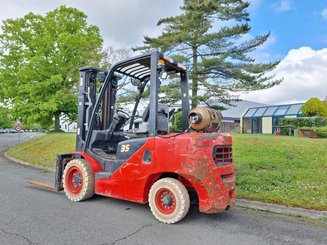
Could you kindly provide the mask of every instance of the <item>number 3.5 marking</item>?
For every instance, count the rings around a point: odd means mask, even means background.
[[[127,145],[122,145],[121,148],[121,152],[128,152],[130,148],[130,144],[125,144]]]

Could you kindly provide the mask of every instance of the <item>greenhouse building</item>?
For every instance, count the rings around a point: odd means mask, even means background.
[[[262,134],[275,134],[280,128],[279,124],[280,118],[284,118],[301,117],[302,113],[301,108],[302,110],[303,103],[298,103],[296,104],[280,105],[276,105],[250,108],[245,111],[240,119],[241,133],[249,133],[253,134],[257,133]]]

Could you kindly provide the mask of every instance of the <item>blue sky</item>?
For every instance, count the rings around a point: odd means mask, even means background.
[[[304,102],[313,97],[324,99],[327,95],[327,0],[252,0],[249,10],[251,21],[251,35],[254,36],[266,33],[271,31],[271,37],[265,44],[254,52],[254,57],[259,61],[272,61],[280,59],[282,61],[273,72],[277,78],[283,78],[283,82],[279,85],[267,90],[250,92],[251,93],[241,95],[241,99],[246,99],[267,104],[278,104]]]
[[[272,55],[272,58],[282,58],[286,56],[289,50],[299,48],[303,46],[308,46],[316,50],[327,47],[327,0],[253,0],[249,9],[252,27],[251,32],[252,35],[259,35],[271,31],[271,40],[269,45],[267,45],[266,51]]]

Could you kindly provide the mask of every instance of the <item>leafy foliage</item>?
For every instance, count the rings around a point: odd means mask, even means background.
[[[327,126],[322,126],[324,127],[315,127],[309,128],[316,132],[318,137],[321,138],[327,138]]]
[[[17,19],[8,19],[2,22],[2,33],[0,37],[0,81],[2,85],[0,89],[0,102],[5,103],[11,107],[15,117],[20,117],[24,123],[30,124],[37,122],[44,126],[50,126],[53,122],[53,116],[56,120],[56,130],[59,125],[59,117],[61,113],[67,115],[71,120],[75,120],[77,109],[77,94],[78,68],[87,65],[98,65],[102,57],[101,51],[102,41],[97,26],[87,25],[86,20],[87,16],[77,9],[61,6],[43,16],[31,13]]]
[[[110,67],[116,63],[128,58],[132,56],[132,50],[130,49],[121,48],[115,49],[115,48],[111,46],[107,46],[104,51],[105,57],[104,55],[103,64],[104,68],[106,68]]]
[[[317,98],[311,98],[303,105],[302,110],[303,114],[308,117],[317,116],[325,117],[327,121],[327,104]]]
[[[180,110],[175,113],[174,113],[172,121],[172,128],[173,132],[182,132],[182,111]]]
[[[195,107],[199,101],[208,102],[208,99],[212,97],[218,98],[220,102],[230,105],[232,99],[238,98],[230,92],[254,90],[269,88],[281,82],[280,80],[275,80],[273,75],[266,75],[266,72],[274,69],[279,62],[263,63],[255,63],[255,60],[248,55],[268,39],[269,33],[249,40],[244,37],[250,30],[249,22],[250,20],[247,10],[249,3],[241,0],[184,0],[184,4],[181,8],[182,14],[177,16],[160,19],[156,25],[164,27],[162,34],[157,37],[153,37],[145,36],[144,46],[136,48],[138,50],[147,50],[153,48],[159,49],[163,52],[167,51],[173,55],[176,60],[186,62],[189,68],[192,81],[192,107]]]
[[[14,123],[14,121],[10,113],[10,110],[6,108],[0,106],[0,128],[9,128],[13,127]]]
[[[325,118],[321,117],[301,117],[297,118],[281,118],[280,121],[280,126],[289,126],[294,128],[309,127],[319,127],[327,125],[327,121]]]
[[[299,129],[308,130],[312,130],[316,133],[318,138],[327,138],[327,126],[321,126],[319,127],[302,127]]]

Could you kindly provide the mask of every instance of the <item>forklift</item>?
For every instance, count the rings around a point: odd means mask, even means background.
[[[218,132],[221,116],[219,112],[207,108],[197,107],[190,112],[188,79],[185,67],[172,59],[157,51],[153,51],[119,62],[106,71],[97,68],[87,67],[80,68],[78,103],[78,114],[76,138],[76,152],[57,155],[55,178],[55,187],[57,191],[63,190],[68,198],[75,203],[92,198],[95,194],[144,204],[148,203],[155,218],[164,223],[171,224],[182,220],[186,215],[190,207],[191,199],[198,203],[200,212],[209,213],[215,213],[227,210],[232,207],[235,201],[235,172],[232,154],[232,139],[230,135]],[[168,106],[159,103],[158,91],[160,84],[160,77],[164,74],[174,74],[180,82],[182,109],[182,123],[183,131],[179,133],[170,133],[169,120],[173,112],[168,110]],[[134,86],[138,90],[133,109],[131,113],[117,109],[117,94],[119,81],[124,77],[128,77],[131,82],[130,86]],[[148,105],[141,116],[138,112],[138,107],[143,93],[146,88],[150,89]]]

